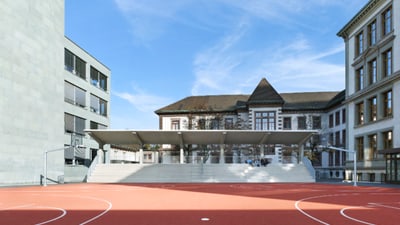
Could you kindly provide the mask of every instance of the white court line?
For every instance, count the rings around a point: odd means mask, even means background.
[[[398,207],[390,206],[378,203],[367,203],[374,206],[378,206],[392,209],[400,210],[400,208]]]
[[[67,214],[67,211],[65,209],[54,207],[49,207],[39,206],[34,208],[40,208],[53,209],[57,210],[62,211],[62,214],[59,216],[49,220],[39,223],[35,224],[36,225],[41,225],[49,223],[57,220],[63,217]]]
[[[295,202],[295,205],[296,209],[304,215],[315,221],[325,225],[330,225],[330,224],[315,217],[301,209],[299,205],[301,202],[313,199],[321,198],[332,197],[344,196],[348,196],[350,194],[336,194],[332,195],[326,195],[314,196],[301,199]],[[358,195],[358,193],[354,193],[350,195]]]
[[[344,208],[340,210],[341,215],[348,219],[361,223],[368,225],[377,225],[372,223],[371,223],[364,221],[356,219],[345,214],[344,211],[349,210],[347,209],[363,208],[365,207],[346,207],[348,208]]]
[[[35,204],[25,204],[23,205],[16,206],[5,208],[1,208],[0,211],[5,211],[15,209],[23,208],[27,208],[32,206]]]
[[[102,212],[95,216],[79,224],[79,225],[83,225],[91,222],[97,219],[105,214],[109,211],[110,211],[112,207],[112,203],[111,202],[104,199],[97,198],[88,196],[77,196],[59,195],[52,195],[53,197],[57,197],[74,198],[87,199],[92,200],[104,202],[108,205],[107,209],[106,209]]]
[[[108,204],[108,208],[101,213],[96,216],[91,218],[92,219],[87,220],[82,223],[78,224],[80,225],[83,225],[91,222],[97,219],[105,214],[109,211],[110,211],[112,207],[112,203],[109,201],[102,199],[91,197],[80,197],[83,198],[90,199],[104,202]]]
[[[315,196],[301,199],[295,202],[295,206],[298,211],[299,211],[304,215],[315,221],[325,225],[329,225],[330,224],[323,221],[318,219],[319,218],[314,217],[307,213],[299,207],[299,204],[304,201],[306,201],[312,199],[327,197],[331,197],[336,196],[338,195],[323,195],[319,196]]]

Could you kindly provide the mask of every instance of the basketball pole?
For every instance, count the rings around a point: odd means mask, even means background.
[[[43,178],[43,182],[42,186],[47,186],[47,157],[48,159],[47,154],[51,152],[61,151],[72,147],[70,146],[62,148],[57,149],[49,150],[46,150],[44,153],[44,165]]]
[[[353,153],[354,157],[353,174],[353,186],[357,186],[357,155],[355,150],[349,150],[341,148],[340,148],[329,146],[328,148],[333,150],[346,152],[351,153]]]

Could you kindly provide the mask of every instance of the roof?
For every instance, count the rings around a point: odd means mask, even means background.
[[[282,93],[281,95],[285,102],[283,106],[283,110],[296,110],[300,111],[305,110],[322,110],[326,109],[331,101],[337,96],[339,92],[305,92],[301,93]]]
[[[255,89],[251,95],[218,95],[196,96],[190,96],[155,111],[157,115],[164,114],[210,113],[227,112],[234,112],[237,110],[245,110],[248,106],[261,105],[282,105],[283,111],[326,110],[328,106],[335,106],[331,104],[339,104],[342,96],[338,96],[339,92],[311,92],[289,93],[285,93],[279,94],[264,77]],[[332,101],[336,98],[340,99],[334,101]]]
[[[326,107],[329,108],[334,107],[340,104],[344,101],[346,96],[345,97],[346,91],[344,90],[340,92],[329,101]]]
[[[248,104],[282,104],[285,102],[282,98],[278,93],[264,77],[250,96],[248,100]]]
[[[209,95],[207,96],[193,96],[187,97],[181,100],[162,108],[155,111],[156,114],[167,113],[184,113],[197,112],[195,113],[204,112],[221,112],[234,111],[237,107],[237,103],[246,102],[250,95]]]
[[[382,0],[371,0],[352,18],[337,34],[337,36],[344,38],[346,38],[349,34],[348,32],[350,28],[354,26],[356,24],[361,20],[366,17],[367,14],[372,11],[373,8],[380,2],[386,2]]]
[[[297,144],[302,144],[318,131],[311,130],[297,131],[266,131],[244,130],[176,130],[172,131],[158,130],[98,130],[88,129],[90,130],[84,130],[100,144],[117,144],[126,145],[137,144],[141,145],[146,144],[225,144],[282,144],[286,145]]]

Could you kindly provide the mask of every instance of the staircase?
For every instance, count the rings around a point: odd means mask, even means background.
[[[201,183],[205,182],[213,183],[218,182],[225,183],[267,182],[265,183],[280,182],[315,182],[315,180],[308,171],[304,165],[300,164],[271,164],[266,167],[252,167],[246,164],[98,164],[87,181],[93,183]]]

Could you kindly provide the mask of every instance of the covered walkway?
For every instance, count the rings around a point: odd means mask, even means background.
[[[314,130],[269,131],[241,130],[176,130],[172,131],[158,130],[96,130],[90,129],[86,131],[92,138],[98,142],[101,149],[104,149],[104,145],[108,144],[125,145],[140,145],[140,163],[143,163],[143,145],[148,144],[163,144],[180,145],[180,163],[184,163],[184,146],[191,144],[216,144],[220,146],[220,159],[224,159],[224,146],[230,144],[253,144],[260,145],[262,149],[264,145],[296,145],[299,149],[299,162],[302,162],[304,153],[303,144],[314,134],[318,132]]]

